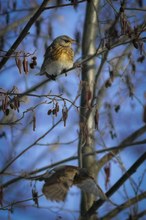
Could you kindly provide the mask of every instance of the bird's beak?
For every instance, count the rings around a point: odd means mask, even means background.
[[[74,44],[76,43],[76,40],[72,39],[71,38],[71,43]]]

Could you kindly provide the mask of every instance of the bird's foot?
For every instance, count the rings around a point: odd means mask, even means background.
[[[82,67],[82,64],[80,62],[76,61],[73,65],[74,68],[78,68]]]
[[[47,73],[46,72],[46,76],[50,79],[55,81],[56,79],[56,75],[50,75]]]
[[[61,74],[65,74],[66,77],[67,75],[66,69],[63,69],[61,73]]]

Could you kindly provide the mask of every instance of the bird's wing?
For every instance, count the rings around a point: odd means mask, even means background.
[[[53,48],[51,44],[50,46],[48,46],[44,55],[45,60],[46,59],[49,59],[50,58],[53,51]]]
[[[69,186],[67,184],[61,183],[56,183],[49,185],[47,184],[48,183],[44,184],[42,191],[44,195],[45,195],[48,200],[52,200],[53,202],[53,200],[58,202],[60,201],[64,201],[67,195],[68,189],[69,191]]]
[[[64,201],[67,195],[67,193],[69,189],[73,184],[73,180],[75,175],[77,171],[74,166],[61,166],[54,168],[51,172],[50,171],[48,176],[46,175],[44,179],[45,183],[43,187],[42,191],[46,197],[47,199],[51,200],[60,201]]]
[[[78,188],[79,187],[82,191],[89,193],[90,193],[101,198],[103,200],[108,200],[107,196],[105,194],[99,186],[98,186],[93,178],[88,178],[84,180],[80,183],[76,184]]]

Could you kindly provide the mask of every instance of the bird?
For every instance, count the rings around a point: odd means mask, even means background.
[[[61,166],[55,167],[55,168],[38,177],[36,180],[43,181],[45,182],[42,188],[42,191],[46,198],[49,200],[58,202],[65,201],[68,192],[70,188],[74,185],[81,189],[81,190],[90,194],[92,194],[102,199],[103,200],[108,200],[107,196],[104,193],[101,188],[97,185],[95,180],[89,173],[86,168],[80,168],[76,166],[68,165],[63,165]]]
[[[59,75],[64,72],[68,69],[72,67],[73,67],[74,56],[74,52],[71,46],[72,46],[72,44],[76,42],[75,40],[66,35],[61,35],[54,39],[54,40],[51,44],[46,50],[44,57],[44,60],[41,67],[40,73],[36,74],[37,75],[45,75],[49,78],[54,79]]]

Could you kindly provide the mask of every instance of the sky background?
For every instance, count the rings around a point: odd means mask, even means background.
[[[145,102],[144,97],[144,92],[146,88],[146,80],[143,76],[145,73],[144,65],[137,64],[139,72],[132,79],[135,86],[135,93],[137,98],[129,98],[128,91],[123,79],[119,77],[114,81],[113,85],[106,90],[105,98],[101,103],[99,127],[101,132],[95,131],[95,149],[102,149],[103,143],[107,146],[116,146],[126,137],[136,130],[144,125],[142,117],[143,111],[143,107],[139,102]],[[49,45],[52,41],[48,36],[48,28],[51,23],[53,30],[52,39],[60,35],[67,35],[74,38],[76,31],[80,32],[82,37],[85,12],[85,3],[81,3],[75,10],[73,7],[65,7],[55,10],[46,10],[41,16],[43,23],[41,27],[40,37],[35,42],[36,29],[35,25],[31,28],[28,35],[16,50],[24,50],[30,53],[35,52],[38,64],[36,70],[31,70],[28,75],[22,74],[20,75],[15,64],[14,58],[9,59],[2,71],[0,77],[0,88],[10,91],[14,85],[18,88],[19,92],[23,92],[45,79],[46,77],[34,76],[39,70],[43,61],[43,56],[45,52],[45,44]],[[62,122],[57,126],[44,138],[39,143],[46,146],[37,145],[28,151],[14,163],[7,171],[16,175],[38,169],[77,154],[78,141],[77,139],[79,131],[79,115],[76,108],[72,107],[69,113],[66,127],[64,127]],[[35,111],[36,117],[36,129],[34,133],[32,130],[31,121],[33,116],[30,112],[26,113],[24,119],[16,126],[0,126],[0,129],[6,133],[6,138],[1,138],[0,159],[0,166],[3,167],[5,163],[14,157],[31,144],[55,124],[61,117],[61,110],[57,117],[47,115],[47,111],[52,108],[52,104],[40,104],[47,100],[30,97],[24,98],[20,113],[15,113],[15,117],[21,117],[22,112],[39,103]],[[69,220],[76,219],[79,214],[80,200],[80,190],[75,187],[72,187],[65,202],[60,204],[53,202],[47,201],[44,196],[39,198],[39,202],[40,208],[36,208],[32,201],[19,204],[15,207],[13,212],[1,211],[0,216],[1,220],[8,220],[6,219],[17,220],[50,219],[60,219]],[[69,73],[67,77],[63,76],[59,77],[56,81],[50,82],[33,93],[44,94],[51,92],[51,94],[63,94],[64,97],[73,101],[79,92],[79,86],[81,78],[80,69],[77,69]],[[7,201],[12,202],[31,198],[31,190],[34,186],[41,195],[42,182],[32,182],[23,180],[17,182],[6,189],[4,199],[7,205]],[[127,149],[118,156],[127,170],[141,154],[145,147],[137,148],[135,146],[135,150]],[[111,113],[114,120],[114,127],[117,137],[112,139],[109,131],[109,127],[106,104],[108,102],[114,106],[120,104],[120,110],[117,114],[112,108]],[[128,180],[111,198],[114,201],[119,204],[125,200],[125,195],[123,191],[124,186],[129,197],[133,196],[133,190]],[[120,178],[123,172],[116,158],[111,163],[111,170],[110,187]],[[8,50],[24,26],[24,24],[13,32],[8,32],[4,50]],[[98,183],[105,192],[105,175],[102,168],[98,178]],[[144,163],[132,177],[137,183],[145,170]],[[10,13],[10,22],[17,19],[16,14],[20,18],[27,15],[29,11],[25,11],[20,13]],[[108,65],[105,65],[103,73],[100,77],[99,86],[108,78]],[[103,215],[111,209],[111,204],[107,203],[99,209],[99,214]],[[34,6],[34,0],[32,3],[25,1],[18,1],[18,8]],[[119,54],[123,48],[114,49],[110,55],[109,59]],[[128,215],[125,210],[125,214],[119,214],[117,219],[125,219]],[[139,53],[134,47],[132,51],[134,55],[135,59],[139,57]],[[1,181],[5,182],[14,177],[12,176],[4,176]],[[139,210],[143,210],[145,207],[144,199],[139,205]],[[75,60],[81,58],[81,49],[75,56]],[[77,159],[66,164],[78,165]],[[4,119],[1,111],[0,116],[1,120],[8,120],[11,115]],[[146,180],[145,175],[140,189],[144,189],[144,184]],[[4,21],[4,17],[0,15],[1,25]],[[125,65],[121,69],[122,73],[128,62],[125,61]],[[77,98],[76,105],[79,105],[81,99]],[[97,58],[97,69],[101,58]],[[62,108],[64,103],[59,101],[60,108]],[[102,158],[102,154],[99,154],[96,159]],[[64,144],[74,140],[73,144]],[[60,142],[59,146],[51,143]],[[4,8],[8,10],[6,1]],[[68,108],[70,103],[66,102]],[[145,134],[141,139],[146,138]],[[140,18],[137,14],[137,20]],[[74,51],[77,45],[74,45]]]

